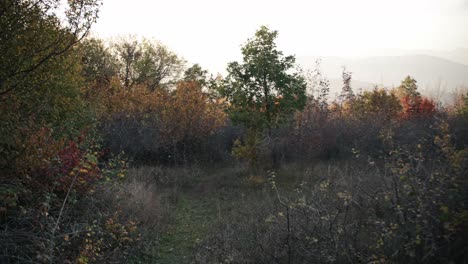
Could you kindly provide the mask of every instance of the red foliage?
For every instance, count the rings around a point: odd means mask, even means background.
[[[402,111],[402,117],[405,118],[432,116],[436,111],[436,106],[435,102],[431,99],[419,96],[414,97],[406,96],[401,99]]]
[[[96,163],[96,156],[80,149],[76,142],[70,141],[67,146],[58,153],[58,157],[60,162],[56,172],[61,176],[59,179],[61,190],[66,191],[74,180],[75,180],[74,186],[76,191],[83,192],[89,191],[90,184],[100,178],[100,171]],[[83,138],[81,135],[77,142],[82,142]]]
[[[58,156],[60,159],[61,166],[59,168],[59,173],[62,175],[66,175],[70,174],[73,169],[77,167],[80,163],[83,155],[80,150],[77,146],[75,142],[71,141],[70,141],[67,146],[58,153]]]
[[[421,113],[431,114],[435,113],[436,109],[436,107],[435,103],[432,99],[424,98],[421,101],[420,105],[420,109]]]

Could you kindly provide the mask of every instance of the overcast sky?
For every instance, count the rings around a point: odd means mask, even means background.
[[[299,0],[278,1],[274,0],[238,0],[232,1],[212,0],[104,0],[99,19],[92,29],[97,36],[104,38],[131,34],[159,40],[191,63],[197,62],[212,72],[224,72],[227,62],[240,59],[240,47],[262,24],[279,31],[278,46],[285,54],[335,56],[393,55],[405,50],[451,50],[458,47],[468,47],[468,0]]]

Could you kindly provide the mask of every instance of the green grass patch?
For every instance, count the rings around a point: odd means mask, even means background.
[[[174,220],[168,231],[164,234],[159,242],[155,258],[154,263],[189,263],[192,258],[192,253],[194,248],[210,231],[210,229],[217,220],[218,209],[216,197],[209,198],[205,195],[191,194],[180,194],[176,209]]]

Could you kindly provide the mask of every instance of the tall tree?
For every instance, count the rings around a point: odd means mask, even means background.
[[[146,84],[149,89],[153,91],[158,88],[166,88],[170,85],[174,85],[180,76],[185,62],[165,46],[160,43],[148,40],[144,40],[141,46],[141,57],[136,62],[135,67],[136,77],[135,82],[139,84]]]
[[[272,127],[276,126],[282,121],[284,117],[296,110],[304,107],[306,100],[306,83],[304,79],[295,68],[295,56],[284,56],[282,52],[278,50],[275,41],[278,35],[278,31],[273,31],[263,25],[255,34],[254,38],[248,40],[246,44],[242,46],[243,62],[232,62],[228,64],[228,75],[219,93],[225,97],[231,105],[229,112],[231,118],[234,122],[242,124],[252,129],[258,130],[267,129],[269,134]]]
[[[161,43],[145,39],[141,42],[132,37],[124,38],[114,44],[114,50],[120,62],[121,74],[121,78],[126,88],[130,88],[135,84],[139,84],[146,85],[152,91],[158,88],[166,88],[171,85],[175,85],[181,75],[185,62]]]
[[[208,71],[203,69],[198,63],[194,64],[186,70],[185,69],[183,80],[188,82],[189,81],[195,81],[199,83],[200,85],[205,86],[207,83],[207,77]]]
[[[117,58],[120,63],[120,75],[123,82],[125,88],[130,88],[133,84],[135,80],[135,66],[137,62],[141,55],[140,47],[139,46],[139,42],[133,37],[129,37],[127,38],[123,38],[113,45],[114,51]]]
[[[407,96],[411,98],[416,98],[420,96],[420,93],[416,90],[418,89],[417,82],[415,79],[410,76],[407,76],[401,83],[401,84],[397,89],[397,93],[398,97],[402,98]]]
[[[48,0],[1,0],[0,5],[0,53],[3,57],[0,61],[0,103],[5,100],[15,92],[26,93],[37,88],[29,84],[36,79],[34,74],[46,67],[48,63],[56,59],[69,50],[87,34],[91,26],[96,21],[100,0],[72,1]]]
[[[86,108],[80,94],[80,90],[82,82],[80,74],[80,61],[75,48],[77,43],[86,35],[97,16],[98,8],[100,4],[100,0],[72,1],[48,0],[5,0],[0,2],[0,165],[0,171],[5,172],[7,167],[15,170],[14,160],[25,151],[24,143],[31,134],[42,127],[52,128],[56,138],[69,136],[77,133],[90,119]]]
[[[401,83],[401,84],[396,90],[397,95],[400,99],[403,110],[403,116],[410,117],[432,116],[432,115],[436,110],[436,105],[434,101],[430,99],[424,97],[420,94],[418,90],[417,81],[413,78],[411,76],[407,76]]]
[[[117,59],[111,53],[108,47],[106,47],[102,40],[94,38],[88,38],[81,42],[80,46],[82,57],[82,68],[83,76],[87,82],[96,82],[97,85],[103,85],[108,84],[113,77],[118,75]]]

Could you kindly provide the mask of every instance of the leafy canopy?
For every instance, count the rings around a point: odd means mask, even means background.
[[[415,98],[420,96],[420,93],[416,90],[418,90],[417,81],[413,78],[411,76],[407,76],[401,83],[401,84],[397,89],[397,95],[401,98],[408,96],[411,98]]]
[[[277,49],[275,41],[278,35],[278,31],[272,31],[264,25],[255,34],[254,38],[248,40],[246,44],[241,48],[243,56],[243,63],[235,62],[228,63],[228,75],[220,90],[220,94],[226,98],[230,105],[228,112],[233,122],[245,125],[249,128],[260,129],[270,129],[280,123],[287,116],[295,110],[299,110],[304,107],[306,100],[306,83],[304,79],[295,68],[295,56],[283,56],[283,53]]]
[[[159,42],[146,39],[139,41],[131,36],[128,38],[123,38],[112,46],[118,62],[120,70],[120,76],[126,88],[130,88],[136,85],[146,85],[152,92],[158,88],[167,88],[174,85],[179,78],[185,65],[185,61],[179,57],[165,46]]]

